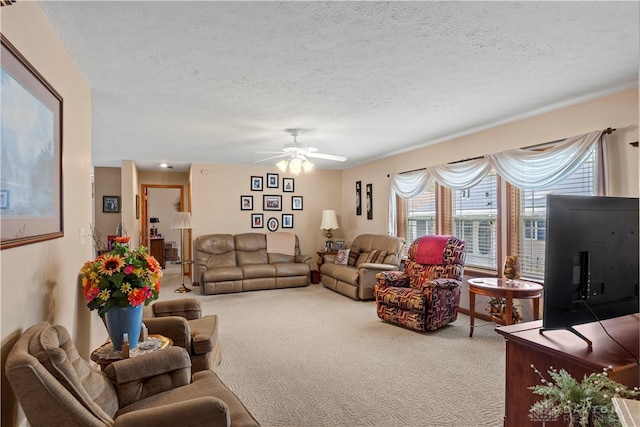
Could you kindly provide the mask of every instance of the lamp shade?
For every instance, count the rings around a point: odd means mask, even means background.
[[[159,218],[155,217],[151,217],[150,219],[150,223],[155,224],[160,222]]]
[[[170,229],[192,229],[191,220],[191,216],[189,212],[176,212],[173,217],[171,222]]]
[[[339,229],[339,227],[335,210],[323,210],[322,215],[322,220],[320,228],[324,230]]]

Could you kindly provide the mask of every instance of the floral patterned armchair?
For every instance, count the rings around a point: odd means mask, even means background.
[[[411,245],[404,266],[404,271],[391,271],[381,272],[376,275],[376,284],[374,292],[377,305],[377,315],[382,320],[420,331],[433,331],[456,320],[461,291],[466,253],[466,242],[452,236],[430,235],[415,240]]]

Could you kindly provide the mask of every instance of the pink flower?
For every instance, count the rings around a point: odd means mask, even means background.
[[[130,264],[126,266],[123,271],[126,275],[132,274],[135,268],[133,265]]]

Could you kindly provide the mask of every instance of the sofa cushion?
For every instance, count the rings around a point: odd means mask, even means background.
[[[246,265],[242,265],[243,279],[264,278],[273,278],[276,274],[276,270],[275,265],[267,264],[248,264]]]
[[[349,257],[350,249],[340,249],[342,250],[338,250],[333,263],[338,264],[347,265],[349,260]]]
[[[374,263],[378,264],[383,263],[384,260],[387,255],[387,251],[375,249],[373,249],[368,255],[365,261],[365,263]]]
[[[270,264],[285,263],[294,263],[295,261],[295,256],[282,254],[278,253],[268,253],[268,263]]]
[[[361,251],[359,247],[351,246],[347,264],[351,266],[355,266]]]
[[[203,272],[202,276],[203,282],[217,282],[228,281],[241,280],[243,277],[243,272],[241,267],[219,267],[221,268],[210,269]]]
[[[308,264],[304,263],[278,263],[274,265],[276,272],[276,276],[279,277],[302,276],[309,275],[310,270]]]
[[[355,286],[358,284],[359,272],[357,268],[346,265],[337,264],[331,263],[326,263],[321,266],[322,275],[326,275],[334,278],[343,282],[348,283]]]

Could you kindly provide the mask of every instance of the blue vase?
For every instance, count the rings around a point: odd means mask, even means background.
[[[105,319],[108,332],[115,350],[122,351],[123,334],[127,332],[130,350],[137,347],[141,330],[143,310],[142,304],[138,306],[118,307],[112,307],[105,315]]]

